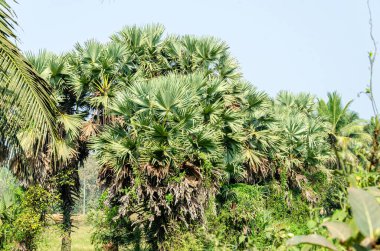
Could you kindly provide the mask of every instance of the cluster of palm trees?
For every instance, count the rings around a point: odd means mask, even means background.
[[[189,36],[163,39],[163,28],[160,24],[141,28],[129,26],[111,38],[111,43],[104,44],[91,40],[82,45],[78,44],[73,51],[63,55],[55,55],[44,50],[35,55],[31,53],[17,55],[25,67],[29,67],[29,74],[33,73],[34,79],[26,79],[31,82],[23,82],[19,79],[18,85],[34,84],[34,88],[41,88],[41,92],[20,92],[19,86],[12,86],[13,82],[3,80],[2,99],[7,100],[2,111],[8,112],[1,116],[3,132],[2,148],[11,153],[3,158],[9,165],[15,175],[27,185],[37,182],[51,184],[52,179],[56,181],[54,187],[61,194],[63,218],[63,228],[67,234],[63,239],[63,246],[70,246],[71,221],[70,217],[79,188],[78,171],[89,151],[87,144],[89,137],[96,135],[105,125],[117,123],[121,118],[111,113],[110,105],[115,96],[136,81],[167,74],[171,72],[184,73],[200,70],[204,70],[211,74],[218,74],[224,79],[231,79],[237,76],[234,72],[237,68],[235,61],[227,55],[227,46],[222,42],[210,38],[198,39]],[[33,98],[38,99],[47,98],[41,102],[44,106],[35,108]],[[30,117],[30,110],[20,107],[28,105],[38,112],[31,113],[34,117]],[[13,124],[14,119],[25,119],[25,124]],[[13,72],[9,72],[3,77],[12,76]],[[19,53],[16,47],[14,53]],[[45,120],[41,114],[46,114]],[[9,68],[5,64],[4,69]],[[30,126],[27,122],[32,122]]]
[[[347,173],[359,165],[370,166],[370,127],[349,110],[350,103],[343,105],[338,93],[330,93],[326,102],[308,94],[294,95],[285,91],[272,99],[243,80],[237,63],[229,54],[228,46],[223,42],[211,37],[198,38],[193,36],[164,36],[164,27],[160,25],[136,26],[126,27],[111,37],[109,42],[104,44],[92,40],[76,45],[72,51],[62,55],[42,51],[35,55],[29,52],[24,56],[12,42],[14,21],[11,10],[4,0],[0,0],[2,23],[0,37],[0,96],[0,158],[25,185],[39,182],[60,192],[64,234],[62,242],[63,250],[70,250],[71,215],[79,190],[78,170],[92,149],[101,167],[98,179],[108,192],[107,206],[118,207],[119,217],[125,218],[155,250],[176,227],[202,221],[209,202],[224,184],[244,182],[249,184],[262,183],[269,179],[281,180],[285,187],[299,189],[307,200],[314,204],[318,199],[307,178],[315,172],[339,169]]]

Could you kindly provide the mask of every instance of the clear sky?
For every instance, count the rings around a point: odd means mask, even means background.
[[[369,37],[368,12],[365,0],[187,0],[19,0],[19,4],[14,6],[21,29],[17,32],[21,40],[20,48],[37,52],[41,47],[57,53],[70,50],[77,41],[82,42],[92,37],[105,42],[111,34],[118,31],[125,25],[159,23],[166,25],[166,33],[205,35],[211,35],[220,38],[228,43],[232,53],[240,63],[245,78],[260,89],[273,96],[280,90],[289,90],[293,92],[307,91],[325,99],[327,92],[336,90],[341,93],[345,102],[354,98],[351,108],[359,113],[364,118],[368,118],[372,115],[368,98],[363,95],[359,98],[357,94],[365,89],[369,79],[368,62],[368,52],[372,47]],[[374,20],[374,35],[380,43],[380,0],[371,0]],[[380,54],[375,70],[375,94],[380,106]]]

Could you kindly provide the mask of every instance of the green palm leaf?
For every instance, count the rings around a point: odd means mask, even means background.
[[[13,29],[17,24],[14,19],[14,14],[9,5],[4,0],[0,0],[0,92],[1,98],[0,105],[2,118],[0,126],[2,136],[6,138],[15,138],[18,131],[28,128],[34,128],[36,141],[34,143],[36,147],[37,153],[48,139],[48,134],[52,135],[52,140],[56,140],[57,132],[54,125],[56,112],[56,108],[51,97],[51,91],[45,81],[40,77],[26,60],[17,47],[9,40],[13,38],[16,39]],[[3,128],[9,128],[5,132]]]

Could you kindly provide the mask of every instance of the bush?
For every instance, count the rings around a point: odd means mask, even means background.
[[[24,191],[20,188],[16,190],[12,202],[5,206],[0,212],[0,235],[2,242],[0,242],[0,248],[7,250],[36,250],[36,244],[40,234],[47,226],[47,221],[46,217],[58,200],[57,196],[47,191],[39,185],[29,187],[29,188]]]
[[[95,246],[96,250],[118,250],[118,247],[130,248],[130,250],[140,250],[141,246],[144,246],[143,239],[139,230],[132,227],[130,222],[128,218],[118,217],[118,207],[116,206],[105,205],[105,199],[107,196],[107,192],[104,192],[101,197],[99,201],[99,210],[91,210],[88,216],[88,221],[93,225],[94,229],[91,239],[92,242]]]

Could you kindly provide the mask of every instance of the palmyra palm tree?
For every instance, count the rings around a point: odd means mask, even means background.
[[[62,108],[67,121],[67,114],[85,113],[86,121],[81,130],[86,137],[96,135],[99,130],[106,125],[115,122],[116,117],[110,114],[110,106],[117,93],[124,90],[133,83],[140,79],[148,79],[175,71],[177,63],[173,60],[183,60],[168,55],[167,44],[167,39],[163,39],[164,28],[160,25],[151,25],[141,28],[134,26],[125,28],[120,32],[111,37],[111,41],[105,45],[93,40],[87,41],[83,45],[77,44],[74,50],[65,57],[69,74],[51,74],[53,70],[62,70],[60,59],[56,57],[48,60],[50,65],[47,69],[41,61],[45,55],[40,55],[39,60],[30,58],[31,62],[39,69],[42,75],[48,79],[55,91],[58,101],[58,107],[62,115]],[[209,73],[223,75],[225,79],[235,74],[236,68],[232,59],[227,60],[227,47],[217,40],[206,40],[200,44],[196,38],[191,39],[197,45],[194,50],[187,49],[182,39],[176,43],[181,46],[181,51],[188,57],[192,58],[190,68],[194,70],[215,67]],[[200,52],[208,57],[207,61],[195,60]],[[66,98],[63,103],[59,101],[63,93],[74,95]],[[219,47],[216,54],[214,47]],[[228,69],[228,62],[232,64]],[[87,149],[84,143],[83,148]],[[66,86],[66,90],[61,88]],[[61,82],[65,84],[61,86]]]
[[[100,179],[109,189],[109,202],[118,205],[121,216],[134,220],[130,224],[141,227],[153,249],[159,248],[158,244],[165,239],[178,222],[186,224],[202,220],[208,198],[215,193],[227,165],[236,165],[239,160],[242,164],[240,140],[242,127],[239,116],[239,96],[235,91],[241,83],[230,83],[218,78],[212,78],[202,73],[188,75],[172,75],[134,83],[120,95],[112,107],[113,113],[122,118],[118,123],[105,127],[105,131],[93,139],[93,148],[102,167]]]
[[[279,173],[287,182],[286,184],[300,189],[305,198],[311,202],[316,202],[317,196],[313,191],[306,176],[319,171],[323,171],[327,172],[326,167],[331,160],[331,153],[326,141],[328,133],[328,126],[315,111],[316,106],[315,97],[309,94],[302,94],[295,95],[288,92],[280,92],[274,101],[274,114],[275,122],[269,125],[271,132],[277,136],[278,144],[272,151],[272,161]]]
[[[95,138],[93,146],[103,168],[100,177],[110,192],[110,203],[116,203],[124,214],[132,213],[134,207],[125,206],[132,202],[119,193],[127,187],[133,187],[131,179],[145,177],[146,173],[138,174],[131,171],[139,168],[142,160],[150,169],[151,175],[164,175],[160,182],[168,176],[166,163],[178,165],[176,158],[182,158],[179,150],[185,145],[183,136],[177,134],[178,130],[182,131],[193,130],[176,118],[179,128],[175,129],[176,134],[171,135],[173,131],[167,128],[174,118],[170,116],[172,107],[162,103],[164,94],[172,103],[177,96],[175,88],[172,93],[169,89],[178,87],[180,79],[197,90],[198,95],[202,95],[197,108],[192,108],[193,113],[185,116],[194,116],[200,125],[210,127],[218,134],[213,136],[216,140],[213,144],[207,137],[214,135],[208,133],[201,137],[206,137],[203,143],[218,145],[224,150],[219,161],[225,169],[222,173],[227,174],[229,182],[239,182],[243,181],[256,182],[272,173],[273,166],[270,165],[275,157],[273,149],[278,143],[276,136],[271,133],[269,125],[273,118],[270,114],[271,104],[269,99],[265,94],[257,92],[250,84],[241,82],[237,64],[228,54],[228,48],[224,43],[212,38],[199,39],[191,36],[162,38],[163,29],[160,25],[146,28],[127,27],[112,37],[112,42],[125,47],[126,51],[121,61],[123,71],[117,79],[122,82],[117,86],[123,91],[115,91],[112,96],[119,101],[109,103],[110,115],[117,118],[111,126],[105,126],[105,131]],[[163,226],[167,227],[168,221],[161,222],[159,217],[153,219],[155,228],[149,238],[155,244],[160,237],[154,234]],[[192,77],[196,80],[201,75],[203,80],[198,80],[193,83],[188,78],[178,75],[154,80],[157,76],[169,74],[173,72],[186,75],[198,71],[202,72]],[[168,137],[174,142],[182,142],[170,147],[160,142]],[[165,173],[156,173],[155,165],[164,165]],[[193,107],[187,100],[178,100],[181,105]],[[141,156],[141,146],[145,154],[151,154],[150,158]],[[210,161],[217,171],[220,164]],[[163,159],[156,160],[158,152]],[[150,124],[159,119],[154,127]],[[197,82],[206,84],[197,87]],[[198,131],[194,129],[194,140]],[[101,53],[91,53],[91,55],[101,55]],[[216,155],[221,150],[215,150]],[[188,100],[192,100],[190,93]]]
[[[58,128],[60,153],[65,155],[65,162],[53,162],[49,165],[54,165],[56,169],[48,174],[49,178],[55,180],[54,188],[59,193],[61,201],[60,205],[63,217],[62,221],[63,234],[61,250],[70,250],[71,246],[71,237],[70,239],[72,225],[71,216],[77,198],[79,193],[79,182],[78,169],[83,163],[88,154],[86,145],[86,140],[88,136],[83,130],[84,123],[83,116],[77,108],[78,103],[70,82],[72,74],[69,66],[67,62],[67,56],[57,56],[46,51],[40,51],[40,54],[27,53],[27,59],[35,68],[38,72],[51,86],[56,102],[56,106],[58,110],[57,122]]]

